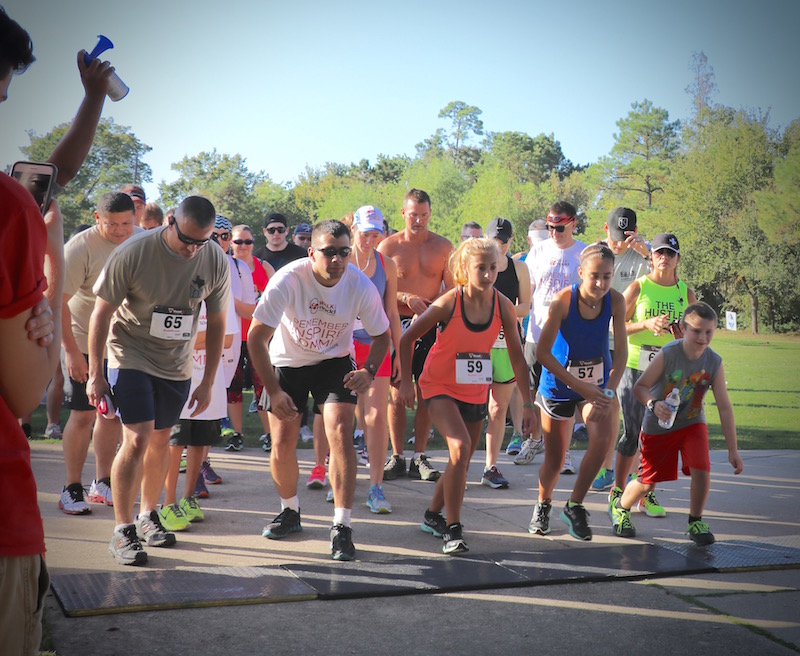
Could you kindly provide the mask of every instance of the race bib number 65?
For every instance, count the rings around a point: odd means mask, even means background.
[[[456,382],[459,384],[490,384],[492,381],[492,371],[490,355],[487,353],[464,352],[466,353],[457,353],[455,362],[456,370]]]
[[[177,340],[184,341],[190,339],[192,333],[193,315],[191,311],[183,309],[164,306],[155,306],[151,317],[150,334],[155,337],[166,340]]]

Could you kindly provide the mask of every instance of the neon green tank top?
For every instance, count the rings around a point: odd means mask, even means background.
[[[636,280],[641,288],[630,322],[637,322],[645,320],[651,317],[668,314],[671,321],[679,320],[688,304],[688,288],[684,282],[680,281],[675,285],[663,286],[651,280],[646,275]],[[661,347],[673,340],[671,333],[665,330],[657,338],[650,330],[643,330],[627,336],[628,348],[628,358],[625,366],[643,371],[658,352]]]

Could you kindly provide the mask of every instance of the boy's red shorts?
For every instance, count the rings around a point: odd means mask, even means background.
[[[356,366],[358,368],[362,368],[366,362],[370,347],[370,345],[353,340]],[[375,377],[391,377],[391,361],[388,351],[385,357],[377,371]]]
[[[710,471],[710,467],[707,424],[699,422],[665,434],[654,435],[640,432],[641,464],[639,468],[639,479],[641,483],[648,484],[677,480],[678,464],[678,452],[681,456],[683,475],[689,476],[691,469]]]

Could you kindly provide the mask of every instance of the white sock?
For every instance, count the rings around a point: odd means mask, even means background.
[[[421,456],[424,455],[424,452],[415,452],[413,455],[413,459],[416,459]]]
[[[334,525],[340,524],[349,527],[351,520],[351,508],[335,508],[333,522]]]
[[[132,522],[131,524],[126,523],[124,524],[115,525],[114,532],[119,533],[121,533],[123,529],[129,526],[133,526]]]
[[[299,513],[299,500],[297,495],[292,497],[287,499],[281,498],[281,510],[289,508]]]
[[[585,423],[576,423],[574,426],[574,428],[573,433],[581,428],[585,427]]]

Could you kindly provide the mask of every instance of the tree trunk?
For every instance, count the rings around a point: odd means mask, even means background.
[[[753,292],[749,292],[750,299],[751,303],[751,330],[752,334],[758,334],[758,316],[759,304],[757,295]]]

